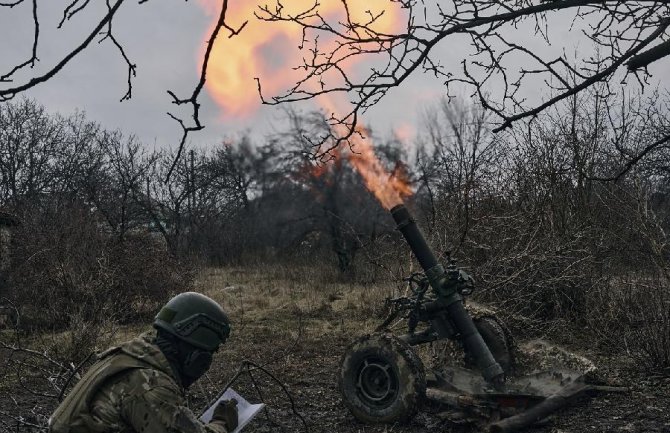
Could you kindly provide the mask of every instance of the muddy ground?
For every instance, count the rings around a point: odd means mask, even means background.
[[[230,312],[234,325],[232,336],[217,356],[208,375],[192,387],[190,400],[194,410],[201,408],[235,373],[244,359],[263,366],[286,386],[288,392],[257,369],[252,378],[243,373],[233,386],[252,401],[264,401],[269,407],[244,430],[250,432],[304,431],[317,432],[465,432],[482,430],[470,425],[457,425],[445,420],[433,409],[422,412],[406,425],[367,425],[355,421],[342,402],[337,387],[336,374],[342,354],[353,339],[373,329],[382,320],[382,298],[397,293],[398,288],[379,286],[356,286],[334,283],[316,287],[310,283],[309,275],[298,278],[281,272],[269,273],[232,269],[207,271],[199,280],[198,289],[221,301]],[[567,338],[569,349],[586,356],[598,366],[598,376],[611,384],[628,387],[628,392],[602,395],[559,412],[531,431],[540,433],[597,432],[670,432],[670,375],[639,371],[624,354],[606,354],[588,348],[577,338]],[[36,407],[46,410],[53,405],[52,400],[28,394],[6,384],[0,394],[0,412],[28,413]],[[142,327],[121,329],[116,338],[123,339],[141,331]],[[31,431],[27,427],[9,428],[5,425],[6,431]],[[291,398],[296,406],[292,410]]]
[[[305,418],[311,431],[318,432],[456,432],[479,431],[478,427],[454,425],[432,413],[420,413],[409,425],[366,425],[356,421],[342,403],[336,384],[336,375],[341,355],[353,336],[336,333],[325,333],[320,336],[309,336],[296,345],[270,338],[257,341],[249,355],[258,360],[279,358],[268,367],[289,386],[299,411]],[[670,377],[646,377],[642,374],[629,372],[616,366],[616,359],[598,359],[600,365],[608,363],[607,369],[616,380],[612,382],[631,388],[629,392],[608,394],[586,401],[579,402],[574,406],[556,414],[542,426],[532,430],[539,433],[584,432],[670,432]],[[290,414],[284,398],[278,387],[267,387],[265,398],[283,409],[270,411],[271,415],[287,425],[287,431],[293,431],[298,427],[295,422],[286,422]],[[216,368],[230,376],[230,366],[240,359],[230,352],[221,358]],[[265,420],[254,421],[253,431],[277,431]],[[244,340],[258,335],[251,326],[240,339]],[[250,388],[245,388],[248,395],[254,395]]]
[[[409,425],[368,425],[357,422],[342,403],[335,381],[341,355],[355,338],[374,329],[382,318],[381,299],[392,294],[393,288],[330,286],[320,288],[302,287],[303,283],[279,278],[255,280],[244,272],[228,272],[211,274],[206,285],[208,291],[228,305],[239,322],[233,337],[216,361],[212,375],[230,377],[241,360],[247,358],[259,363],[267,363],[267,368],[288,385],[299,412],[305,419],[311,432],[443,432],[480,431],[478,427],[454,425],[438,416],[434,411],[420,413]],[[589,350],[575,337],[569,348],[593,361],[598,368],[597,377],[610,384],[629,388],[629,392],[602,395],[594,399],[579,402],[574,406],[556,414],[543,425],[531,430],[539,433],[582,432],[670,432],[670,375],[640,372],[624,354],[605,354]],[[256,419],[248,431],[278,431],[283,426],[288,432],[303,428],[293,415],[280,388],[266,383],[262,386],[265,400],[274,408],[269,410],[270,419]],[[239,385],[252,398],[255,392],[247,382]],[[255,308],[244,308],[246,304],[255,304]]]

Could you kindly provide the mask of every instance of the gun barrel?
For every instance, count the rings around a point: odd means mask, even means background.
[[[398,229],[403,235],[422,268],[426,271],[433,268],[439,264],[435,256],[429,246],[415,221],[411,216],[407,208],[403,204],[395,206],[391,209],[391,213],[397,225]]]
[[[484,378],[496,385],[500,385],[504,379],[504,372],[493,356],[490,350],[481,336],[471,317],[465,308],[460,295],[454,283],[447,274],[443,266],[439,264],[435,256],[416,223],[405,206],[401,204],[392,208],[391,212],[398,229],[403,235],[424,271],[439,300],[444,303],[450,319],[461,338],[467,351],[472,355],[481,371]]]

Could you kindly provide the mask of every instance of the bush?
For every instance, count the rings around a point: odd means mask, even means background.
[[[670,290],[662,278],[645,278],[637,277],[617,281],[602,290],[592,293],[590,297],[591,314],[589,316],[589,326],[596,335],[601,344],[614,353],[626,353],[644,370],[661,372],[670,370]]]
[[[108,233],[85,206],[70,203],[66,205],[48,206],[22,213],[22,225],[16,229],[13,239],[13,257],[6,297],[20,310],[22,328],[63,330],[82,323],[94,325],[109,321],[120,323],[150,320],[160,306],[173,294],[191,287],[194,273],[170,255],[164,247],[147,234],[129,234],[121,238]]]

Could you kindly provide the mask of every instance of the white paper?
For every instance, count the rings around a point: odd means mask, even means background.
[[[238,418],[238,426],[232,433],[237,433],[241,431],[258,413],[265,405],[263,403],[257,404],[252,404],[250,403],[231,388],[228,388],[222,396],[211,406],[206,410],[200,418],[202,422],[207,423],[211,421],[215,408],[221,401],[234,399],[237,400]]]

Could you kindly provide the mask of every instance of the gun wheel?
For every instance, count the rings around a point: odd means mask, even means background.
[[[391,334],[371,334],[361,338],[349,346],[342,359],[339,377],[339,387],[346,405],[358,420],[369,423],[382,423],[407,422],[415,415],[425,394],[426,384],[424,366],[409,345]]]
[[[505,328],[495,317],[489,316],[485,316],[474,319],[474,323],[487,345],[491,351],[494,358],[500,365],[506,374],[511,374],[513,367],[512,342],[511,338]],[[476,362],[467,355],[465,356],[465,365],[469,368],[476,368]]]

